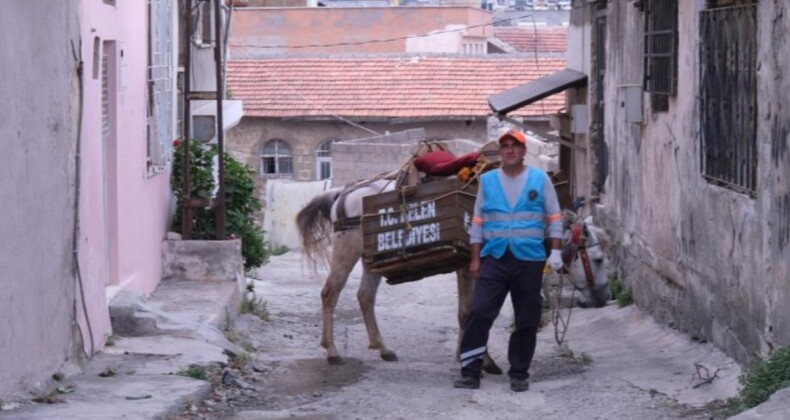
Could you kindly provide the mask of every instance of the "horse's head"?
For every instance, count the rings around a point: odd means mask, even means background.
[[[602,307],[610,299],[611,293],[609,289],[607,276],[608,262],[606,255],[609,245],[609,237],[603,229],[594,225],[592,215],[581,221],[569,213],[566,216],[568,231],[566,249],[569,249],[568,262],[570,277],[575,287],[583,292],[585,299],[581,304],[588,306]]]
[[[594,225],[592,216],[588,216],[582,224],[582,241],[581,246],[586,249],[590,259],[598,263],[603,263],[606,258],[606,253],[609,246],[609,238],[605,231],[601,228]]]

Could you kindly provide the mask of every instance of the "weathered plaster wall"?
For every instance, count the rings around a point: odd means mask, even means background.
[[[790,344],[790,294],[790,105],[790,42],[787,37],[790,32],[790,5],[785,1],[776,0],[762,5],[758,10],[758,22],[771,22],[761,26],[758,41],[762,46],[759,58],[762,68],[758,73],[759,84],[758,97],[762,99],[759,114],[758,138],[762,140],[760,144],[760,171],[762,190],[760,204],[764,215],[764,230],[766,234],[763,239],[764,259],[764,271],[768,283],[765,297],[769,322],[766,326],[766,340],[776,345],[786,346]]]
[[[79,45],[79,0],[48,1],[13,0],[4,2],[0,18],[0,90],[5,97],[0,103],[0,137],[3,147],[0,159],[0,256],[0,399],[13,399],[27,389],[47,379],[78,354],[74,310],[76,280],[72,273],[72,250],[75,190],[75,159],[78,86],[76,67],[71,51]]]
[[[610,2],[608,8],[605,136],[609,150],[609,174],[597,213],[619,242],[618,255],[625,280],[633,289],[636,303],[651,311],[656,318],[702,339],[714,342],[742,363],[765,353],[774,345],[790,345],[790,316],[782,312],[790,297],[787,262],[790,258],[790,249],[787,245],[790,195],[790,185],[787,146],[787,112],[781,112],[781,104],[789,99],[787,82],[779,76],[790,63],[787,44],[783,37],[788,18],[775,10],[781,3],[760,2],[758,23],[759,42],[758,101],[759,182],[757,199],[709,184],[702,178],[699,163],[699,112],[695,92],[699,92],[699,12],[697,2],[680,2],[678,56],[678,94],[670,100],[669,112],[652,112],[648,95],[644,96],[644,123],[626,124],[621,85],[642,83],[642,38],[643,22],[641,12],[630,3]]]

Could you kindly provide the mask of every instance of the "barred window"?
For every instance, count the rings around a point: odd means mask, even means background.
[[[174,40],[172,0],[148,0],[148,62],[147,81],[148,85],[147,94],[147,150],[149,166],[149,173],[156,173],[164,170],[172,155],[172,144],[174,139],[175,117],[173,88],[174,84],[173,50]]]
[[[644,90],[655,95],[672,95],[676,94],[677,76],[678,0],[645,0],[644,5],[645,18],[644,49]]]
[[[278,139],[274,139],[269,141],[262,146],[260,154],[261,158],[261,164],[260,173],[263,178],[291,178],[293,171],[292,164],[293,160],[291,148],[285,141]]]
[[[757,48],[757,32],[756,3],[732,6],[733,1],[708,3],[712,7],[700,13],[700,62],[701,172],[709,182],[751,195],[756,194],[756,176],[758,159],[756,131],[757,123],[756,78]]]

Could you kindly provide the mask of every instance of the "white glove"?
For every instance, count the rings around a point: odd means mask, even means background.
[[[561,250],[552,249],[549,257],[547,261],[548,264],[551,269],[556,272],[560,270],[564,265],[561,254]]]

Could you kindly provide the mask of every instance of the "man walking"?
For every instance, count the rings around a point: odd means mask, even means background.
[[[544,243],[547,225],[552,248],[548,261],[550,268],[556,271],[562,267],[561,250],[562,227],[560,210],[555,189],[547,174],[541,169],[525,166],[526,138],[520,131],[512,129],[500,136],[499,142],[502,167],[481,175],[470,234],[472,256],[469,269],[472,276],[477,278],[469,316],[461,343],[461,378],[453,383],[456,388],[478,389],[480,382],[483,356],[486,352],[490,328],[500,311],[509,291],[515,316],[515,329],[510,337],[508,351],[510,386],[514,392],[528,391],[528,371],[534,354],[538,326],[542,311],[541,287],[543,271],[547,261]]]

